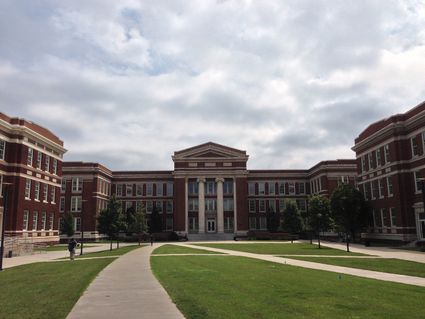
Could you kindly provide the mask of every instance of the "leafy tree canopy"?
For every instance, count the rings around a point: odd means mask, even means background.
[[[301,231],[303,226],[302,218],[299,210],[297,206],[296,202],[295,202],[291,200],[286,202],[283,217],[283,223],[282,227],[285,232],[293,233],[297,233]]]

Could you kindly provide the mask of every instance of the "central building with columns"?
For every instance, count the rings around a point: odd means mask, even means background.
[[[107,201],[113,193],[122,203],[125,211],[144,205],[149,220],[154,208],[158,211],[162,219],[164,231],[174,231],[181,235],[188,235],[189,239],[229,239],[236,235],[244,235],[250,230],[267,230],[267,221],[266,214],[268,210],[283,212],[287,200],[294,200],[301,211],[307,210],[307,197],[313,193],[329,196],[340,183],[355,183],[356,175],[356,160],[345,160],[323,161],[309,169],[301,170],[248,170],[247,165],[249,157],[245,151],[210,142],[174,152],[172,159],[174,163],[174,171],[112,171],[97,163],[75,162],[64,162],[62,183],[59,209],[61,213],[68,211],[73,213],[78,236],[83,227],[85,239],[100,237],[96,230],[96,219],[102,209],[106,208]]]

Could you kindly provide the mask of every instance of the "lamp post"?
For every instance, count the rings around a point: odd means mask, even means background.
[[[81,209],[81,214],[80,212],[81,219],[81,223],[80,228],[81,226],[81,232],[80,255],[83,255],[83,251],[84,237],[84,203],[88,201],[86,200],[82,200]]]
[[[13,185],[10,183],[2,183],[2,187],[4,187],[3,203],[3,207],[2,226],[1,239],[0,258],[0,271],[4,270],[3,269],[3,258],[4,254],[5,238],[4,240],[5,234],[5,226],[7,213],[8,195],[8,186]]]
[[[322,214],[320,213],[317,214],[318,224],[318,246],[319,250],[321,248],[320,239],[321,223]]]

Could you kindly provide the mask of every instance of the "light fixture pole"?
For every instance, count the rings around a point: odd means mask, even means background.
[[[7,212],[8,196],[8,186],[13,185],[10,183],[2,183],[2,187],[4,187],[3,196],[3,207],[2,226],[1,239],[0,258],[0,271],[4,270],[3,269],[3,258],[4,254],[5,238],[4,240],[5,234],[5,228]]]
[[[320,250],[321,246],[320,239],[321,223],[322,214],[320,213],[317,214],[318,224],[318,247]]]

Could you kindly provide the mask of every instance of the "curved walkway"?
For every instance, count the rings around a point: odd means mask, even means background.
[[[134,250],[120,257],[105,268],[95,279],[81,297],[68,315],[67,319],[118,318],[140,318],[183,319],[184,317],[177,308],[164,289],[153,275],[150,265],[150,256],[153,249],[162,245],[155,243],[153,247],[149,246]]]
[[[288,258],[287,256],[283,257],[279,257],[274,255],[266,255],[239,251],[202,246],[202,247],[190,244],[174,243],[174,245],[178,245],[193,248],[206,250],[236,256],[252,258],[283,264],[291,265],[306,268],[327,271],[343,274],[367,278],[386,281],[425,287],[425,278],[389,273],[353,268],[323,264],[315,262],[305,261]]]

